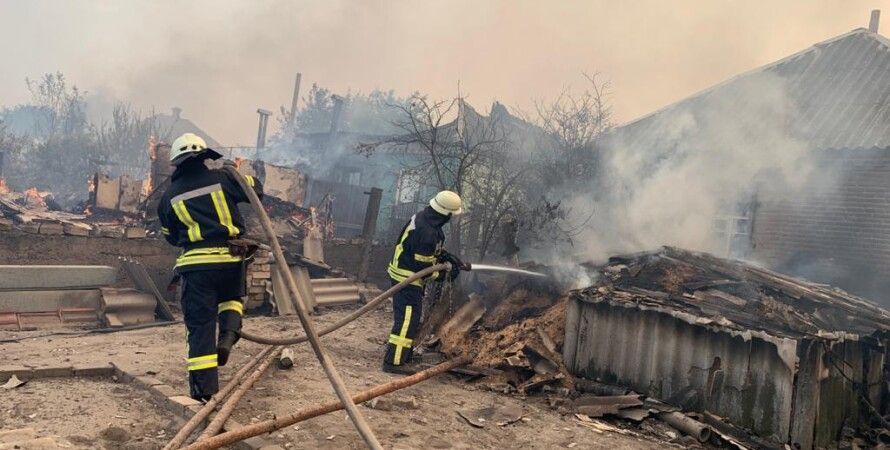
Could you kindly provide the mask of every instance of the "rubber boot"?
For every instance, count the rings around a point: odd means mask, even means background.
[[[225,366],[228,360],[232,348],[240,338],[239,334],[233,331],[225,331],[220,336],[217,347],[218,361],[218,366]]]
[[[390,364],[383,361],[382,367],[382,371],[387,373],[405,375],[412,375],[421,370],[416,364],[410,363],[405,363],[398,365]]]

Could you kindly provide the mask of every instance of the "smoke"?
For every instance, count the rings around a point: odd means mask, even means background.
[[[167,0],[115,2],[92,0],[74,2],[0,0],[0,41],[6,42],[0,73],[0,100],[10,106],[28,99],[22,79],[60,70],[87,92],[104,92],[143,111],[169,111],[171,106],[182,106],[186,115],[224,145],[254,144],[258,107],[276,111],[280,105],[289,105],[295,72],[303,72],[304,91],[314,81],[341,93],[351,88],[364,92],[392,88],[404,96],[418,89],[436,98],[454,97],[458,82],[474,103],[485,104],[495,100],[529,109],[532,98],[552,97],[581,72],[603,71],[614,81],[615,107],[619,120],[627,120],[728,77],[867,23],[873,1],[787,2],[756,0],[734,5],[696,0],[621,2],[598,0],[583,2],[546,2],[527,0],[481,2],[469,0],[434,2],[268,0],[259,3],[231,0],[198,0],[186,2]]]
[[[601,182],[588,191],[569,197],[566,202],[577,219],[590,216],[590,223],[575,240],[574,252],[580,260],[602,260],[610,255],[651,250],[663,245],[670,245],[727,255],[727,240],[714,230],[716,217],[736,215],[754,200],[764,201],[763,195],[792,193],[803,188],[815,170],[811,149],[801,140],[795,138],[791,119],[797,116],[795,103],[788,94],[784,80],[776,75],[764,73],[734,81],[713,92],[650,117],[608,136],[604,143]],[[820,172],[826,189],[832,178]]]

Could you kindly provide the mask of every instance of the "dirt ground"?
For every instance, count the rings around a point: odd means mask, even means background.
[[[393,449],[485,449],[508,448],[647,449],[662,448],[667,444],[618,433],[598,433],[551,409],[541,397],[520,398],[482,390],[450,373],[383,397],[398,399],[416,398],[417,408],[362,409],[384,446]],[[36,380],[12,391],[0,390],[0,430],[33,426],[44,434],[66,437],[78,448],[158,448],[178,427],[172,415],[153,404],[147,393],[113,381],[67,380]],[[102,335],[36,337],[0,344],[0,365],[49,365],[112,362],[133,374],[150,374],[185,395],[188,391],[184,365],[185,335],[182,324]],[[246,425],[335,398],[332,390],[307,344],[295,347],[296,360],[293,370],[271,369],[244,399],[233,417]],[[379,370],[384,340],[390,326],[389,313],[378,309],[322,339],[351,391],[355,392],[396,378]],[[285,448],[315,448],[324,449],[365,448],[342,410],[263,436]],[[484,428],[472,427],[456,411],[492,407],[521,408],[525,419],[503,427],[489,422]],[[295,318],[247,317],[245,329],[268,335],[285,335],[300,328]],[[228,366],[221,369],[222,384],[237,368],[260,350],[260,345],[241,341]],[[327,310],[313,317],[319,325],[331,323],[346,314],[348,309]],[[28,332],[0,331],[0,340],[46,334],[47,330]],[[125,437],[117,430],[107,431],[110,426],[125,430]]]

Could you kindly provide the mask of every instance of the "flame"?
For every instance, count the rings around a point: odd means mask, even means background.
[[[240,170],[241,166],[246,160],[246,159],[239,157],[235,157],[234,161],[236,168],[236,169]]]
[[[151,194],[153,190],[151,173],[149,173],[147,179],[143,180],[142,185],[142,198],[146,198]]]
[[[40,192],[36,187],[32,187],[23,192],[23,193],[26,204],[33,207],[48,207],[44,199],[48,194],[47,192]]]
[[[0,176],[0,194],[6,194],[12,192],[10,188],[8,186],[4,178]]]
[[[149,145],[148,150],[149,159],[154,162],[157,158],[157,142],[155,137],[154,136],[150,136],[148,142]]]

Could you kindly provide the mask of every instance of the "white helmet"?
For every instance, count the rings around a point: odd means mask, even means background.
[[[211,159],[218,159],[223,156],[215,151],[207,147],[206,143],[201,137],[191,133],[185,133],[176,139],[171,146],[170,157],[171,164],[178,165],[184,161],[198,155],[205,154],[209,154]]]
[[[462,214],[462,201],[460,197],[457,193],[446,190],[438,193],[435,197],[430,200],[429,205],[437,212],[443,215],[449,216],[450,215],[458,215]]]

